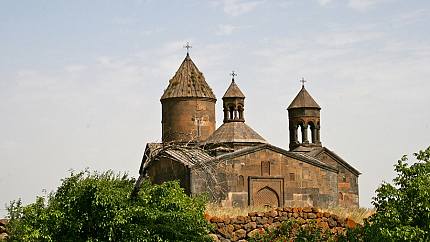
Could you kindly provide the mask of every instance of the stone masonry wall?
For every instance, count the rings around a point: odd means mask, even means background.
[[[282,222],[289,220],[295,220],[301,225],[313,222],[319,227],[326,229],[330,229],[332,233],[336,234],[341,233],[347,228],[354,228],[357,224],[349,218],[345,219],[340,218],[336,215],[325,212],[321,212],[316,208],[280,208],[265,212],[252,212],[247,215],[249,216],[225,217],[206,217],[215,228],[215,234],[210,235],[213,239],[215,241],[227,242],[234,241],[246,242],[249,238],[254,236],[259,233],[263,233],[266,229],[279,227]]]

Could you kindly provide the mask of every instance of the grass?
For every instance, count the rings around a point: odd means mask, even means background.
[[[264,207],[259,207],[249,206],[244,208],[236,207],[222,207],[216,204],[209,203],[206,208],[206,213],[211,216],[223,217],[226,216],[230,217],[241,216],[246,216],[249,212],[253,212],[268,211],[272,208]],[[332,214],[335,214],[342,218],[349,218],[353,220],[358,223],[362,224],[364,219],[368,217],[373,214],[376,210],[369,208],[352,208],[334,207],[321,209],[320,208],[321,212],[328,212]]]

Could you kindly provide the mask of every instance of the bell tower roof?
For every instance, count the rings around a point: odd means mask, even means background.
[[[190,57],[188,52],[185,58],[173,77],[170,79],[168,87],[165,90],[160,100],[171,98],[190,97],[199,97],[203,98],[216,99],[215,95],[214,95],[212,90],[207,83],[203,75],[199,70]]]
[[[234,78],[234,76],[230,85],[224,95],[223,98],[245,98],[245,96],[242,92],[238,86],[235,82]]]
[[[308,92],[305,88],[303,84],[302,87],[302,88],[297,95],[290,104],[287,109],[304,108],[312,108],[321,109],[321,108]]]

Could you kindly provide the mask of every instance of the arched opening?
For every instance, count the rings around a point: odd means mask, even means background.
[[[239,105],[238,107],[239,119],[241,120],[245,119],[244,118],[243,112],[244,110],[243,106]]]
[[[310,141],[312,142],[310,143],[317,143],[316,134],[316,128],[314,123],[313,122],[309,122],[308,125],[308,133],[309,133],[311,137]]]
[[[234,106],[229,106],[229,119],[232,120],[233,120],[235,115],[234,114],[235,111]]]
[[[277,193],[271,188],[266,186],[258,191],[255,195],[253,200],[254,206],[263,206],[272,207],[274,206],[279,207],[279,197]]]
[[[302,124],[298,124],[300,125],[297,125],[296,129],[297,139],[296,138],[297,143],[302,143],[302,138],[303,140],[302,135]]]

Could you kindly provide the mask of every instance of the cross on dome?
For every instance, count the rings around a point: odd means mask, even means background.
[[[304,87],[305,83],[306,82],[308,82],[302,77],[303,78],[299,81],[302,83],[302,87]]]
[[[232,81],[234,82],[235,75],[236,77],[237,75],[234,70],[229,74],[232,76]]]
[[[189,43],[188,41],[186,44],[187,45],[185,45],[182,47],[187,49],[187,55],[189,55],[189,49],[193,48],[192,47]]]

